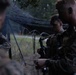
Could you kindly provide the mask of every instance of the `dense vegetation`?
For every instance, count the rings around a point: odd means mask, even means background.
[[[35,17],[42,19],[50,19],[51,16],[57,13],[56,9],[55,8],[56,0],[16,0],[16,3],[23,9],[27,11],[32,15]]]

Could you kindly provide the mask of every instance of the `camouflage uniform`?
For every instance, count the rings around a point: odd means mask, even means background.
[[[47,54],[48,58],[55,59],[53,58],[57,58],[57,56],[56,56],[58,52],[58,50],[57,49],[61,47],[62,43],[62,38],[61,37],[62,33],[58,33],[58,34],[51,35],[47,40],[46,45],[47,43]]]
[[[9,43],[6,39],[1,33],[0,35],[0,75],[26,75],[24,74],[24,70],[23,66],[22,66],[17,62],[9,59],[8,55],[8,51],[10,47],[11,47]]]
[[[59,52],[58,50],[58,56],[61,58],[56,60],[51,60],[51,58],[48,62],[47,60],[45,64],[48,66],[50,66],[50,70],[49,68],[50,72],[49,70],[49,75],[74,75],[76,72],[76,33],[74,30],[70,32],[67,31],[62,34],[65,34],[60,37],[64,39],[65,37],[65,35],[67,39],[66,40],[66,44],[65,41],[59,50],[58,48]],[[68,35],[66,35],[66,34],[67,34]]]

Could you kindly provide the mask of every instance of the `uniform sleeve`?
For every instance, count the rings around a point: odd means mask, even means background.
[[[73,43],[72,42],[70,46],[68,45],[63,48],[62,47],[62,51],[60,55],[61,59],[62,60],[59,60],[57,64],[59,64],[60,69],[64,70],[62,71],[66,71],[66,72],[71,74],[76,73],[76,40],[74,40]]]
[[[64,59],[60,59],[62,60],[54,60],[46,61],[46,65],[51,68],[51,69],[54,73],[56,71],[58,73],[64,75],[62,74],[66,74],[73,75],[75,73],[74,68],[75,67],[76,67],[76,66],[71,66],[73,65],[71,63],[73,62],[69,61],[68,61]]]

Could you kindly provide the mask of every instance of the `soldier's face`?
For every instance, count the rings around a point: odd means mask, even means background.
[[[5,11],[1,13],[0,14],[0,30],[2,28],[5,18],[6,11],[5,13]]]
[[[65,4],[65,6],[59,9],[58,10],[59,15],[60,19],[64,22],[62,23],[69,23],[67,24],[72,25],[76,26],[76,5],[72,6],[65,7],[67,6]]]
[[[55,32],[60,32],[63,24],[62,24],[61,20],[59,23],[59,21],[55,21],[54,24],[55,26],[53,28]]]

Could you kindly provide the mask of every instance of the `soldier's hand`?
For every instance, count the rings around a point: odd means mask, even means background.
[[[39,48],[38,50],[37,48],[37,53],[40,53],[41,48]]]
[[[39,67],[43,67],[44,66],[47,59],[37,59],[39,60],[35,60],[35,62]]]

